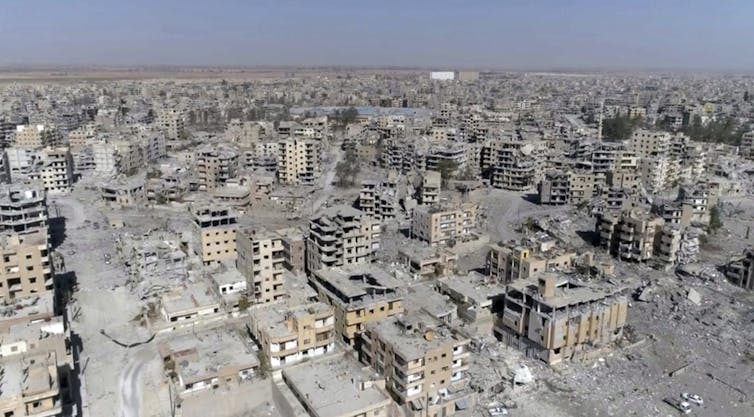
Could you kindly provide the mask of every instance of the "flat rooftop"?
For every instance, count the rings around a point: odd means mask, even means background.
[[[426,353],[446,346],[451,347],[466,340],[455,336],[451,330],[425,312],[419,311],[392,317],[367,325],[370,332],[374,334],[382,341],[392,346],[394,352],[398,353],[404,360],[411,361],[425,357]]]
[[[405,285],[410,279],[408,275],[399,271],[394,271],[394,274],[402,275],[404,279],[399,279],[396,276],[377,266],[369,264],[359,264],[361,265],[346,266],[330,268],[324,268],[315,272],[315,276],[325,283],[335,291],[340,299],[352,300],[358,298],[369,296],[373,297],[382,295],[389,291],[393,292],[398,288]]]
[[[597,284],[577,281],[563,275],[556,273],[545,273],[538,276],[514,281],[508,284],[509,289],[515,289],[525,294],[554,309],[559,309],[568,306],[596,302],[619,293],[624,289],[606,283],[602,284]],[[543,298],[539,293],[539,280],[543,275],[551,277],[555,279],[555,293],[553,297]]]
[[[309,361],[303,364],[284,369],[282,373],[285,381],[293,390],[299,393],[299,398],[307,403],[317,416],[325,417],[330,416],[357,415],[366,410],[391,404],[391,400],[385,392],[375,386],[371,386],[365,389],[361,389],[362,383],[372,381],[380,377],[366,370],[353,360],[344,355],[334,356],[315,361]]]
[[[214,374],[224,367],[237,366],[244,369],[258,366],[259,362],[256,354],[249,351],[235,330],[226,331],[223,327],[210,330],[177,336],[165,342],[160,346],[161,354],[166,355],[170,353],[176,355],[176,368],[185,380],[195,380],[200,379],[204,376]]]

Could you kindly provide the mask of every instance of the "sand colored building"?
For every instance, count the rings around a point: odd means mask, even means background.
[[[414,209],[410,233],[412,237],[428,242],[431,246],[444,245],[450,245],[472,238],[477,226],[477,203],[463,203],[456,207],[428,206],[421,206]]]
[[[356,343],[358,337],[365,329],[366,324],[377,321],[403,312],[402,297],[397,290],[404,284],[385,270],[371,265],[351,265],[343,267],[324,268],[314,272],[310,278],[310,283],[316,290],[321,301],[332,306],[335,314],[335,332],[341,340],[350,345]]]
[[[0,296],[4,301],[36,295],[53,289],[53,273],[49,255],[49,248],[46,229],[39,229],[30,233],[20,234],[12,232],[5,232],[0,235],[0,249],[2,253],[0,260]]]
[[[273,306],[251,310],[249,328],[269,361],[269,365],[274,368],[299,362],[305,359],[319,356],[332,352],[335,348],[335,321],[333,308],[326,304],[318,302],[289,308],[278,306]]]
[[[386,378],[386,388],[393,398],[407,410],[409,416],[453,415],[456,411],[458,401],[468,401],[468,392],[464,389],[468,383],[469,351],[468,347],[469,339],[450,329],[426,314],[417,312],[387,319],[368,325],[362,338],[361,359]]]
[[[527,356],[537,358],[551,364],[557,363],[575,356],[593,347],[603,346],[612,343],[621,337],[623,328],[626,323],[628,300],[621,289],[608,284],[598,285],[577,282],[557,273],[547,273],[539,276],[512,282],[506,288],[503,310],[494,329],[496,335],[505,342],[525,350]]]
[[[232,210],[226,207],[202,206],[192,208],[194,226],[199,237],[194,242],[194,251],[201,257],[202,261],[205,265],[209,265],[228,260],[235,260],[237,255],[236,245],[237,223],[237,214]]]

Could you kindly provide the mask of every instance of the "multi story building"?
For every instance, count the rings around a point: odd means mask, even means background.
[[[0,259],[0,297],[6,301],[35,295],[53,289],[53,272],[49,257],[49,248],[46,229],[41,228],[32,232],[21,234],[14,232],[3,232],[0,236],[0,250],[2,250],[2,259]]]
[[[419,195],[419,200],[422,205],[432,205],[438,203],[442,182],[441,174],[436,171],[425,171],[422,175],[422,180]]]
[[[195,228],[199,237],[194,242],[194,252],[200,256],[204,265],[210,265],[229,260],[235,260],[237,255],[236,245],[237,223],[237,216],[235,212],[228,208],[224,207],[217,207],[199,206],[192,208],[192,212]]]
[[[198,183],[201,190],[212,190],[224,184],[229,180],[236,176],[238,167],[238,154],[230,148],[213,146],[209,146],[198,150],[195,157]]]
[[[634,132],[628,143],[628,149],[632,151],[641,158],[652,156],[666,155],[670,155],[671,145],[673,136],[669,132],[655,131],[651,131],[640,129]]]
[[[394,218],[398,204],[396,188],[395,184],[388,179],[387,181],[363,180],[358,202],[358,208],[369,216],[380,221]]]
[[[506,283],[521,279],[525,279],[535,275],[548,271],[568,269],[572,266],[577,254],[571,251],[560,249],[554,246],[554,239],[537,245],[534,241],[518,242],[514,241],[491,244],[487,257],[486,267],[489,277],[499,283]]]
[[[253,310],[250,315],[249,328],[267,358],[272,368],[293,364],[305,359],[323,355],[335,349],[335,323],[334,312],[331,306],[318,302],[288,309],[272,306]]]
[[[183,140],[186,136],[184,118],[184,114],[182,111],[175,109],[164,109],[159,111],[155,120],[155,127],[159,130],[163,132],[168,140],[172,141]]]
[[[574,357],[592,347],[598,347],[607,345],[622,337],[623,328],[626,323],[628,300],[622,289],[605,284],[596,285],[577,281],[556,273],[547,273],[535,277],[511,282],[506,286],[503,309],[494,328],[496,336],[508,344],[516,346],[526,351],[528,356],[533,356],[550,364],[554,364]]]
[[[29,185],[21,185],[15,184],[0,186],[0,230],[5,231],[11,231],[21,233],[26,233],[41,229],[47,230],[48,224],[48,213],[46,197],[44,189],[40,187]]]
[[[279,150],[277,162],[278,166],[277,172],[279,181],[284,184],[293,185],[314,185],[321,173],[319,151],[319,142],[311,139],[289,138],[278,143]]]
[[[362,211],[346,206],[335,206],[327,209],[309,221],[309,233],[306,244],[307,270],[311,272],[326,267],[370,263],[374,257],[374,251],[379,248],[381,224],[376,220],[370,218]]]
[[[356,343],[358,337],[365,329],[366,324],[377,321],[403,312],[402,299],[397,290],[404,284],[385,270],[371,265],[351,265],[342,267],[324,268],[313,272],[309,278],[309,282],[317,291],[319,300],[330,305],[334,308],[335,321],[335,330],[337,334],[345,343],[352,345]]]
[[[739,155],[744,158],[749,159],[754,159],[754,131],[743,133],[739,147]]]
[[[409,416],[450,416],[463,407],[457,404],[470,399],[470,391],[466,390],[469,380],[467,372],[469,367],[469,339],[452,330],[425,313],[415,313],[393,317],[366,325],[367,329],[362,336],[361,359],[385,377],[387,390],[398,403],[404,406]]]
[[[473,203],[462,203],[456,208],[446,208],[439,206],[420,206],[414,209],[411,226],[410,236],[428,242],[431,246],[442,245],[452,245],[460,241],[471,239],[477,227],[477,205]]]
[[[608,250],[612,255],[624,260],[643,262],[650,260],[654,255],[657,242],[661,236],[664,220],[646,211],[637,208],[623,211],[620,215],[606,214],[600,217],[597,223],[597,232],[600,236],[600,245]]]
[[[74,179],[73,174],[73,161],[71,153],[67,147],[62,147],[58,148],[45,148],[41,153],[41,166],[29,173],[29,179],[40,182],[48,193],[56,194],[67,193],[71,191]]]
[[[599,194],[605,183],[605,175],[601,173],[583,172],[570,171],[565,173],[548,173],[538,186],[539,200],[541,204],[571,204],[575,205],[590,201]]]
[[[246,279],[248,291],[254,303],[267,303],[281,299],[285,296],[285,274],[286,254],[283,244],[283,238],[275,233],[261,230],[243,229],[238,232],[236,241],[238,254],[236,262],[237,268]]]
[[[40,124],[38,125],[18,125],[16,128],[14,146],[27,149],[39,149],[50,146],[60,146],[60,133],[53,127]]]

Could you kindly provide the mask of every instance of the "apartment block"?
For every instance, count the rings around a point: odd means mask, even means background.
[[[739,155],[744,158],[749,159],[754,159],[754,131],[750,131],[745,133],[742,135],[739,147]]]
[[[60,134],[56,128],[45,125],[39,124],[37,125],[18,125],[16,128],[14,146],[16,147],[28,149],[39,149],[50,146],[60,146]]]
[[[662,218],[646,211],[636,208],[624,211],[618,215],[606,214],[599,218],[596,227],[600,237],[600,245],[608,250],[612,255],[621,259],[642,262],[652,259],[655,253],[655,248],[665,222]]]
[[[453,415],[468,403],[471,396],[470,391],[465,389],[469,381],[468,371],[470,351],[468,347],[470,340],[437,321],[429,315],[416,312],[410,314],[388,318],[368,325],[362,337],[361,360],[368,364],[378,373],[385,377],[387,390],[398,404],[402,405],[409,416]]]
[[[339,338],[347,344],[354,345],[368,323],[375,322],[403,312],[402,298],[397,291],[404,283],[383,269],[372,265],[350,265],[342,267],[324,268],[313,272],[309,279],[310,283],[317,291],[319,300],[333,307],[335,318],[335,331]]]
[[[428,242],[431,246],[442,245],[451,245],[472,238],[477,226],[477,203],[463,203],[455,208],[450,208],[439,206],[420,206],[414,209],[411,225],[411,237]]]
[[[576,258],[576,252],[556,247],[553,238],[540,242],[530,241],[516,241],[502,242],[490,245],[486,263],[489,278],[499,283],[507,283],[540,274],[548,271],[569,269],[573,264]]]
[[[419,192],[419,200],[422,205],[433,205],[439,202],[439,199],[442,182],[440,173],[436,171],[425,171],[422,175],[422,180]]]
[[[362,181],[358,204],[359,209],[374,219],[381,221],[394,218],[399,204],[396,191],[396,184],[389,179],[385,181],[366,180]]]
[[[538,187],[539,200],[540,204],[550,204],[555,205],[568,204],[577,205],[581,203],[588,202],[598,195],[605,184],[605,175],[601,173],[569,171],[565,173],[552,172],[547,174]]]
[[[59,148],[45,148],[41,153],[41,166],[29,173],[29,179],[40,182],[48,193],[57,194],[67,193],[71,191],[74,179],[73,174],[73,161],[71,153],[67,147]]]
[[[0,250],[2,250],[2,258],[0,262],[0,296],[4,301],[31,296],[53,289],[53,272],[49,257],[49,248],[46,229],[38,229],[32,232],[21,234],[13,232],[3,232],[0,236]]]
[[[246,279],[247,287],[251,300],[256,303],[267,303],[281,299],[285,296],[285,281],[284,277],[286,270],[286,254],[283,244],[283,238],[273,232],[251,229],[243,229],[238,231],[236,240],[238,255],[236,261],[236,267]]]
[[[289,185],[314,185],[321,174],[320,159],[319,153],[320,149],[320,145],[318,141],[310,139],[290,138],[278,142],[279,151],[277,160],[278,166],[277,174],[280,182]]]
[[[237,214],[232,210],[226,207],[196,206],[192,210],[194,226],[199,238],[194,241],[194,252],[200,256],[204,265],[210,265],[229,260],[235,260],[237,255],[236,245],[237,223]]]
[[[208,146],[197,151],[195,158],[197,179],[200,190],[213,190],[223,185],[236,176],[238,168],[238,154],[233,150],[226,147]]]
[[[494,161],[490,168],[491,172],[490,184],[496,188],[518,191],[523,191],[535,188],[544,175],[544,154],[545,147],[544,143],[537,141],[507,140],[497,142],[494,146],[484,150],[482,158],[483,164],[486,159]]]
[[[250,315],[249,328],[267,358],[271,367],[275,368],[300,362],[305,359],[314,358],[332,352],[335,348],[335,321],[333,308],[326,304],[318,302],[289,308],[284,308],[277,306],[272,306],[253,310]]]
[[[512,282],[506,286],[503,310],[499,317],[494,329],[496,336],[506,343],[525,350],[528,356],[537,358],[549,364],[554,364],[576,357],[591,348],[605,346],[621,338],[626,321],[628,305],[628,299],[621,289],[607,284],[587,284],[557,273],[547,273],[539,276]]]
[[[371,263],[374,257],[374,251],[379,248],[380,224],[377,220],[369,218],[364,212],[347,206],[336,206],[327,209],[317,216],[311,219],[309,223],[309,233],[306,245],[307,269],[310,273],[324,267]]]
[[[632,151],[641,158],[652,156],[665,155],[669,155],[671,148],[673,135],[669,132],[657,131],[650,131],[642,129],[637,129],[628,142],[628,149]]]
[[[163,132],[168,140],[175,141],[184,139],[186,135],[184,118],[185,116],[182,111],[175,109],[162,109],[157,112],[157,116],[154,122],[156,129]]]
[[[43,188],[33,185],[16,184],[12,185],[0,185],[0,230],[22,233],[26,233],[40,229],[47,230],[48,222],[48,214],[46,194]]]

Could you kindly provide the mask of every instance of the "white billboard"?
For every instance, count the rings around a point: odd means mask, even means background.
[[[454,80],[455,78],[455,72],[451,71],[432,71],[434,72],[430,72],[430,79],[433,80]]]

